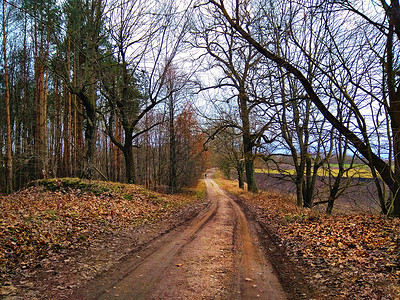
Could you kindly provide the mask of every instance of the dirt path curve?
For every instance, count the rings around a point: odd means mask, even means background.
[[[193,220],[161,237],[144,249],[131,255],[114,267],[112,271],[94,280],[87,286],[79,290],[72,298],[78,299],[275,299],[285,299],[285,295],[270,263],[268,263],[258,246],[258,242],[242,210],[218,185],[214,180],[207,178],[206,183],[210,205]]]

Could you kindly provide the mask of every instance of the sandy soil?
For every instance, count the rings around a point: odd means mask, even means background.
[[[267,261],[254,228],[249,222],[240,206],[219,187],[215,181],[208,176],[206,180],[208,196],[210,204],[196,217],[155,240],[142,249],[131,253],[117,263],[107,271],[97,276],[86,285],[78,289],[70,298],[75,299],[283,299],[288,298],[279,281],[273,266]]]

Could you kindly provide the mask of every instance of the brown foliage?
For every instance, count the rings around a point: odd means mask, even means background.
[[[393,299],[400,296],[400,220],[396,218],[388,218],[380,215],[364,214],[359,214],[332,216],[322,214],[314,210],[299,208],[295,206],[295,200],[277,193],[263,193],[253,196],[236,188],[232,182],[224,181],[224,185],[238,193],[257,208],[259,220],[265,224],[278,237],[281,246],[292,260],[301,264],[309,280],[310,285],[326,298],[337,299],[357,299],[361,298],[376,299]]]
[[[17,267],[24,268],[35,267],[41,258],[45,257],[52,252],[67,248],[75,248],[83,244],[87,244],[98,235],[113,230],[163,219],[190,201],[189,199],[179,195],[167,196],[152,192],[135,185],[81,181],[77,179],[56,179],[39,182],[36,185],[8,196],[0,196],[0,268],[2,274],[12,271]]]

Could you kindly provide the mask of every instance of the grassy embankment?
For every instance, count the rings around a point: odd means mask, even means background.
[[[202,180],[196,188],[188,189],[185,193],[176,195],[166,195],[147,190],[138,185],[82,180],[75,178],[65,178],[61,179],[52,179],[33,182],[28,188],[7,196],[0,196],[0,273],[4,274],[16,268],[22,268],[34,267],[38,260],[43,258],[52,252],[67,248],[72,249],[88,243],[97,236],[112,231],[138,226],[144,223],[152,223],[165,219],[184,207],[205,197],[205,184]]]

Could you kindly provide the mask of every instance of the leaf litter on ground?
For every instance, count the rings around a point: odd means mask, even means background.
[[[65,178],[36,181],[28,188],[7,196],[0,196],[0,295],[7,295],[16,291],[9,279],[9,274],[16,274],[24,269],[40,267],[41,262],[47,259],[51,254],[66,249],[70,250],[85,245],[89,245],[97,236],[121,229],[148,223],[154,223],[170,216],[181,208],[188,205],[196,197],[189,197],[185,195],[167,195],[147,190],[140,186],[127,184],[80,180],[75,178]]]
[[[377,215],[361,213],[348,215],[344,214],[329,216],[315,210],[296,207],[293,196],[270,192],[263,192],[253,195],[236,187],[237,182],[219,179],[217,180],[224,188],[241,197],[257,209],[258,220],[264,223],[278,238],[288,257],[296,263],[301,263],[309,284],[323,297],[329,299],[400,299],[400,219]]]

